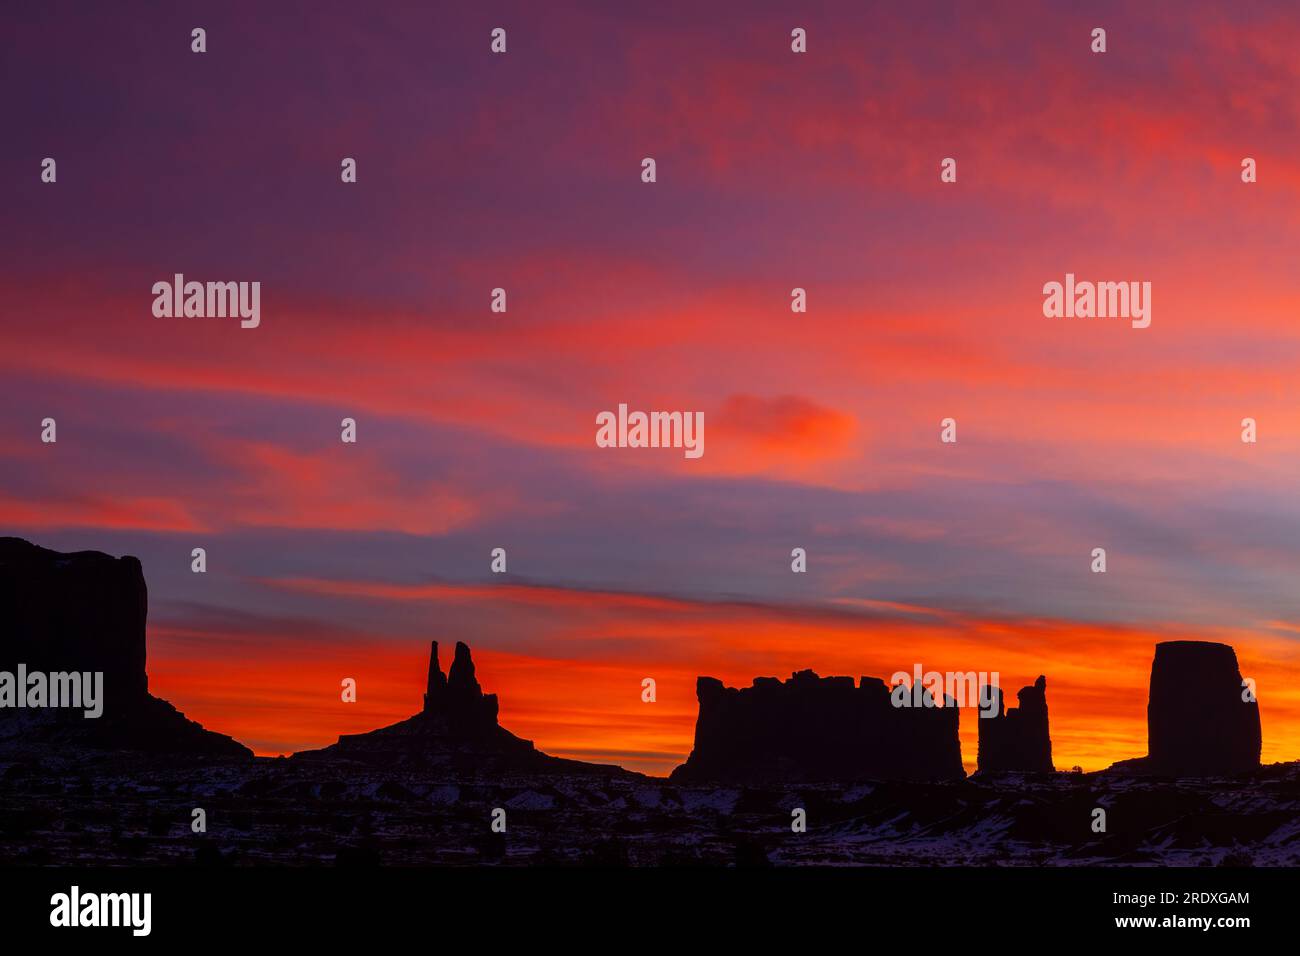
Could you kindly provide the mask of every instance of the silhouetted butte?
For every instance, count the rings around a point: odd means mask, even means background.
[[[864,779],[954,780],[964,778],[958,733],[959,710],[950,698],[947,706],[937,708],[927,691],[919,691],[929,706],[895,707],[887,684],[865,676],[856,688],[852,677],[822,677],[803,669],[784,682],[772,677],[757,677],[748,689],[727,688],[716,678],[701,677],[696,681],[699,706],[694,747],[686,762],[671,773],[672,782],[826,781]]]
[[[14,672],[20,662],[30,672],[102,672],[103,715],[87,719],[81,709],[0,709],[0,746],[7,748],[115,749],[208,756],[252,757],[251,751],[228,736],[208,731],[176,710],[171,704],[150,694],[145,670],[147,591],[140,560],[130,556],[118,558],[93,550],[61,554],[15,537],[0,538],[0,670]]]
[[[1193,641],[1158,642],[1151,671],[1148,707],[1148,757],[1118,762],[1110,770],[1176,776],[1206,776],[1234,774],[1259,769],[1262,741],[1259,705],[1247,691],[1233,647],[1222,643]]]

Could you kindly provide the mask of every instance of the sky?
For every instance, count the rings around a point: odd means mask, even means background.
[[[1146,684],[1158,640],[1225,640],[1259,689],[1265,761],[1300,758],[1300,339],[1295,235],[1300,222],[1300,15],[1290,3],[750,3],[497,3],[17,3],[0,32],[0,297],[0,530],[52,548],[138,555],[149,585],[149,687],[195,719],[268,755],[307,749],[408,716],[420,707],[429,642],[467,641],[506,727],[550,753],[665,774],[691,750],[698,674],[739,685],[801,669],[881,678],[911,670],[997,672],[1008,694],[1045,673],[1056,766],[1093,770],[1145,752]],[[1070,273],[1091,281],[1150,281],[1152,323],[1043,316],[1043,286]],[[703,411],[706,450],[597,448],[595,416],[618,408]],[[152,286],[180,272],[190,280],[261,282],[261,320],[154,317]],[[975,763],[975,711],[962,712],[963,759]],[[191,573],[192,548],[207,550],[207,573]],[[507,30],[507,53],[489,51],[494,27]],[[206,29],[207,53],[191,53],[192,28]],[[356,158],[357,182],[341,183],[342,158]],[[807,289],[808,312],[790,311],[794,287]],[[943,158],[957,159],[957,182],[940,182]],[[490,572],[492,549],[506,549],[507,573]],[[794,547],[807,549],[807,573],[791,573]],[[357,420],[356,444],[339,440],[344,417]],[[790,51],[793,28],[807,30],[807,53]],[[57,443],[41,442],[43,418],[57,420]],[[57,160],[57,182],[40,181],[44,157]],[[1241,441],[1244,417],[1257,420],[1258,442]],[[1093,28],[1107,30],[1107,52],[1091,52]],[[507,313],[489,310],[496,287],[507,290]],[[1257,161],[1258,182],[1241,181],[1244,157]],[[356,703],[339,699],[345,677],[357,680]],[[642,182],[642,158],[656,159],[656,182]],[[959,440],[939,441],[950,416]]]

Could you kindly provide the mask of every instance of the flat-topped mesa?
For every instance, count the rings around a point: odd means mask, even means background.
[[[1003,696],[1000,688],[990,687],[980,695],[983,700],[986,693],[993,703],[992,715],[978,718],[978,770],[988,772],[1010,771],[1044,773],[1054,773],[1045,689],[1047,680],[1041,674],[1033,685],[1022,688],[1017,695],[1019,707],[1004,710]]]
[[[1252,695],[1247,695],[1234,648],[1222,643],[1190,641],[1158,642],[1152,666],[1148,710],[1148,770],[1158,774],[1195,776],[1239,773],[1259,768],[1262,742],[1259,708]]]
[[[953,780],[964,778],[958,732],[959,710],[949,697],[943,707],[934,706],[934,698],[923,690],[918,694],[921,706],[895,707],[885,681],[864,676],[855,688],[853,677],[821,677],[806,669],[784,681],[768,677],[756,678],[748,689],[727,688],[716,678],[701,677],[696,681],[699,706],[694,748],[685,763],[674,770],[670,778],[674,782],[828,781],[862,779]]]
[[[7,749],[94,750],[127,750],[209,757],[252,758],[252,752],[228,736],[210,732],[149,692],[146,671],[146,626],[148,595],[140,560],[130,556],[116,557],[94,551],[59,553],[15,537],[0,537],[0,672],[14,673],[21,664],[27,673],[102,675],[102,715],[87,720],[81,708],[43,707],[39,710],[0,708],[0,744]]]
[[[147,697],[146,656],[147,591],[140,560],[130,556],[118,558],[96,551],[65,553],[48,550],[20,538],[0,538],[0,669],[12,671],[18,663],[25,663],[29,670],[103,672],[105,686],[115,704],[134,703]]]

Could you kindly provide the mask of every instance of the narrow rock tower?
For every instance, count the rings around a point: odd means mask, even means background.
[[[423,711],[427,712],[436,711],[440,709],[444,700],[447,686],[447,679],[442,672],[439,662],[437,641],[432,641]]]
[[[1003,697],[1000,688],[992,687],[993,716],[977,718],[978,736],[978,769],[982,771],[1009,771],[1054,773],[1045,689],[1047,680],[1041,674],[1033,685],[1022,688],[1017,694],[1018,708],[1003,709]]]

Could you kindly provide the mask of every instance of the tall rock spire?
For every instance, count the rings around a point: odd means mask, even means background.
[[[451,666],[445,676],[438,659],[438,644],[435,640],[430,646],[427,687],[422,711],[396,723],[366,733],[342,735],[333,746],[294,754],[294,760],[327,759],[334,756],[366,761],[389,770],[399,767],[435,768],[439,775],[498,773],[509,770],[566,773],[596,773],[613,776],[627,776],[622,769],[545,756],[528,741],[517,737],[498,724],[498,696],[483,693],[475,674],[475,668],[468,645],[458,642]],[[0,650],[5,635],[0,631]]]
[[[438,657],[438,641],[431,641],[431,648],[426,691],[424,697],[424,711],[428,712],[438,709],[445,695],[448,682],[441,669]]]
[[[991,715],[982,714],[977,720],[978,740],[977,766],[980,771],[1011,771],[1049,773],[1054,772],[1045,689],[1047,680],[1041,674],[1033,685],[1022,688],[1017,694],[1018,708],[1004,708],[1002,692],[997,686],[986,686],[982,691],[982,697],[987,697],[992,705]]]
[[[484,695],[475,674],[475,667],[468,646],[462,642],[457,642],[453,661],[446,676],[442,672],[438,657],[438,642],[432,641],[431,646],[427,685],[424,700],[423,713],[449,722],[456,732],[469,733],[491,729],[496,725],[498,703],[496,695]]]
[[[457,641],[454,658],[450,668],[447,683],[449,695],[454,699],[459,701],[476,699],[482,696],[482,691],[475,675],[475,667],[468,646],[463,642]]]

